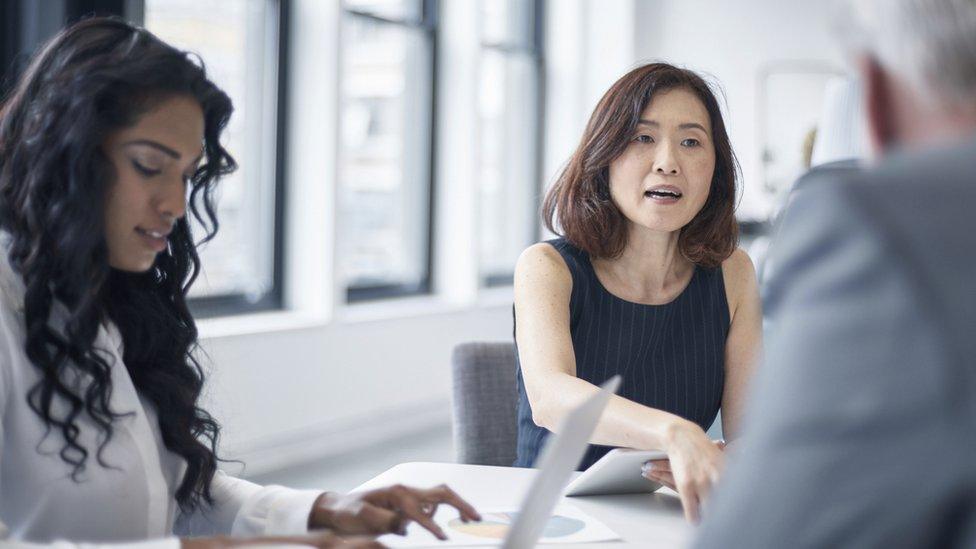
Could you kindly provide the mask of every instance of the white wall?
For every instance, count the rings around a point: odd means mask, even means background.
[[[223,425],[227,455],[246,461],[249,475],[324,456],[384,438],[449,422],[449,358],[452,347],[459,342],[475,340],[505,340],[511,337],[511,305],[487,306],[452,310],[432,303],[415,303],[405,316],[380,320],[337,320],[328,323],[286,327],[277,331],[213,337],[203,342],[212,362],[208,403]]]
[[[718,2],[706,0],[644,0],[636,2],[635,19],[635,51],[637,60],[660,59],[710,74],[716,78],[724,89],[728,104],[727,126],[743,169],[744,193],[739,211],[742,217],[764,217],[770,205],[760,189],[761,153],[756,130],[758,78],[760,71],[771,64],[784,61],[820,62],[841,69],[844,65],[840,49],[830,32],[831,1],[753,0],[733,2]]]

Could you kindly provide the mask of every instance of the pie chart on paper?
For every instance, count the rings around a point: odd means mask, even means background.
[[[476,537],[503,540],[507,534],[511,524],[516,518],[519,513],[491,513],[483,516],[481,522],[474,522],[466,523],[458,519],[451,520],[448,524],[449,528],[457,532]],[[568,536],[576,533],[584,529],[586,525],[584,521],[578,519],[557,515],[553,515],[548,521],[542,536],[550,539]]]

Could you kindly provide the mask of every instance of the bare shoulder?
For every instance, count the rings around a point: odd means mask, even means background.
[[[746,283],[750,282],[755,283],[756,279],[756,272],[751,258],[743,249],[737,248],[722,264],[723,276],[727,284],[733,284]]]
[[[739,305],[753,299],[758,299],[758,285],[755,267],[749,255],[742,248],[737,248],[722,264],[722,271],[730,313],[733,317]]]
[[[516,277],[521,273],[526,275],[561,276],[571,279],[569,270],[559,252],[551,245],[543,241],[532,245],[524,250],[518,259],[516,266]]]
[[[534,289],[539,290],[546,289],[559,292],[567,292],[571,290],[572,284],[572,276],[564,260],[558,251],[551,244],[541,242],[533,245],[524,250],[518,259],[515,270],[516,299],[519,289]]]

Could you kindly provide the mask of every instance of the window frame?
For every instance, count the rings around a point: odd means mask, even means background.
[[[533,243],[542,237],[542,227],[537,218],[542,202],[542,179],[544,171],[546,92],[545,25],[546,7],[546,0],[533,0],[533,8],[532,39],[528,48],[503,42],[493,42],[479,41],[479,51],[494,51],[505,56],[516,54],[528,55],[533,62],[535,70],[536,90],[534,106],[536,112],[534,133],[536,152],[532,180],[536,185],[533,195],[534,208],[531,222]],[[479,287],[487,289],[512,286],[514,282],[514,267],[503,272],[495,271],[483,271],[479,260],[478,269]],[[482,245],[479,238],[478,246]]]
[[[433,288],[433,273],[435,262],[435,202],[437,187],[436,163],[437,159],[437,142],[439,70],[438,64],[439,58],[438,32],[439,26],[439,0],[421,0],[421,12],[419,20],[385,16],[368,11],[350,8],[340,0],[340,28],[345,17],[359,17],[375,23],[393,25],[422,31],[429,48],[430,73],[428,77],[431,83],[428,128],[429,136],[427,166],[428,178],[427,185],[426,256],[423,262],[424,274],[418,283],[400,283],[365,285],[349,285],[343,279],[340,290],[344,295],[344,303],[348,305],[372,302],[388,299],[432,294]],[[344,78],[342,61],[337,72],[339,82]],[[338,159],[340,163],[342,155],[340,142]],[[343,260],[338,258],[337,264]]]
[[[285,253],[286,226],[284,222],[286,199],[288,114],[289,38],[291,11],[291,0],[263,0],[273,9],[277,10],[277,30],[275,41],[277,46],[276,65],[275,99],[273,103],[275,125],[273,171],[274,169],[272,221],[271,275],[269,288],[256,300],[242,292],[234,292],[188,298],[188,306],[195,318],[202,319],[279,310],[284,309]],[[144,25],[145,0],[126,0],[126,16],[135,24]]]
[[[273,140],[276,149],[272,163],[274,171],[272,225],[271,276],[269,289],[256,300],[241,292],[188,298],[188,305],[196,318],[208,318],[284,309],[285,251],[286,152],[287,148],[288,118],[289,28],[291,13],[291,0],[263,0],[277,12],[277,37],[275,97],[273,104],[276,135]],[[63,0],[59,3],[46,3],[42,6],[32,0],[5,0],[0,8],[0,30],[4,34],[0,43],[0,60],[3,64],[0,93],[5,94],[12,88],[33,52],[64,26],[86,16],[120,16],[140,26],[144,24],[145,0]]]

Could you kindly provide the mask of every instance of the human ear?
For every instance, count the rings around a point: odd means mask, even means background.
[[[860,60],[859,66],[864,90],[864,104],[865,108],[868,138],[873,152],[878,155],[890,148],[896,143],[897,137],[892,91],[892,80],[876,59],[872,57],[865,57]]]

